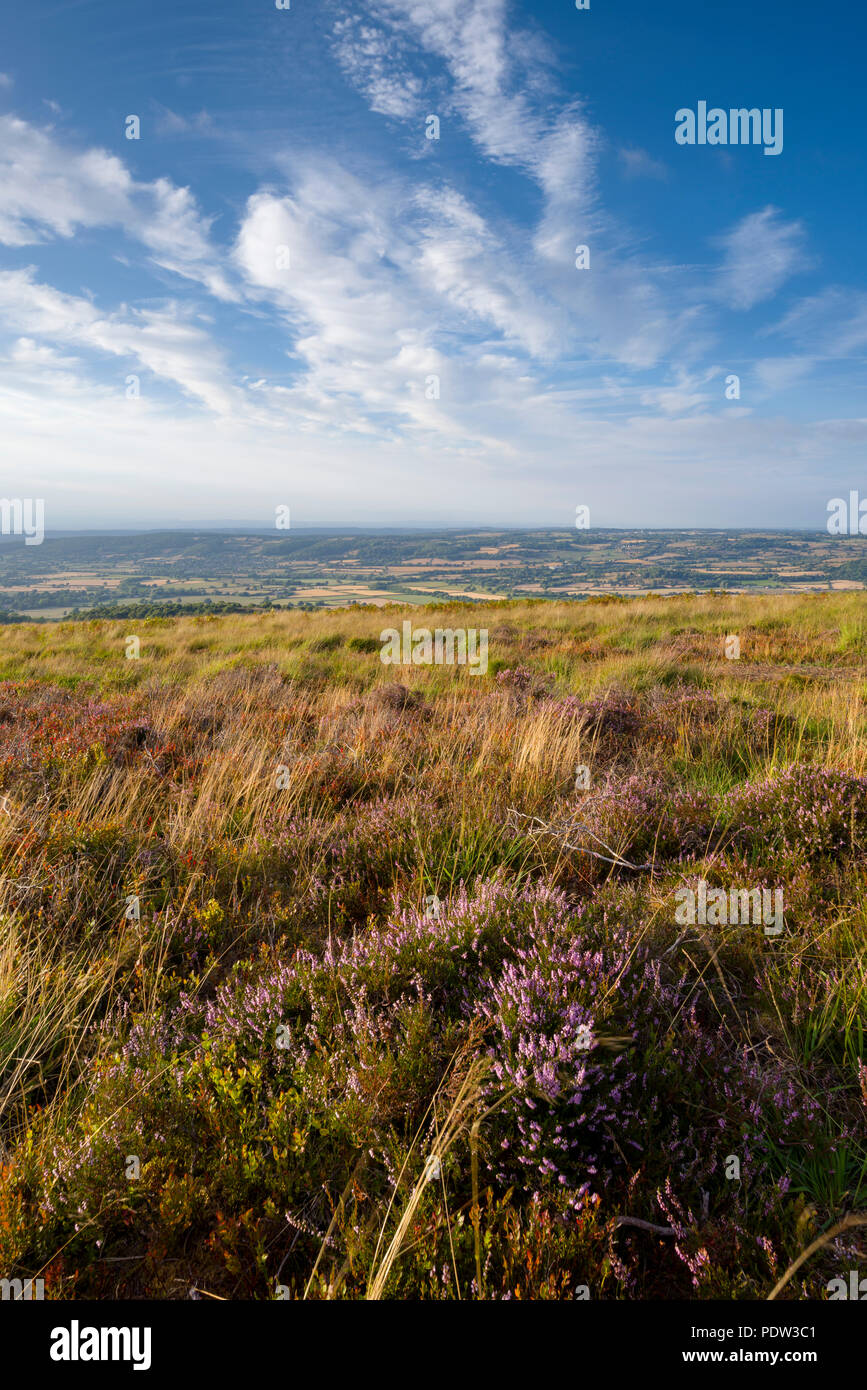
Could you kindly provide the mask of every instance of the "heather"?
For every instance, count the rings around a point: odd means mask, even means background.
[[[45,1276],[48,1297],[403,1298],[762,1298],[807,1244],[847,1212],[867,1207],[867,1041],[865,1035],[867,772],[863,663],[845,634],[864,625],[860,596],[805,599],[728,596],[588,604],[490,604],[431,612],[425,624],[489,626],[492,663],[484,679],[457,668],[383,668],[377,634],[400,619],[370,610],[142,621],[140,661],[124,659],[126,629],[110,622],[15,628],[6,645],[0,695],[0,910],[0,1273]],[[754,925],[677,925],[675,892],[703,881],[710,888],[783,888],[786,931],[776,940]],[[783,1296],[813,1297],[862,1250],[857,1230],[810,1257]],[[743,659],[726,661],[720,641],[739,630]]]

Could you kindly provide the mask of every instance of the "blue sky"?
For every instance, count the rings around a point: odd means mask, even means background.
[[[321,0],[150,3],[146,8],[85,0],[53,4],[7,6],[0,22],[0,403],[4,496],[45,497],[47,528],[243,520],[262,525],[289,504],[294,525],[571,524],[580,503],[598,526],[824,527],[828,499],[867,489],[865,167],[862,63],[867,22],[851,3],[638,4],[635,0],[535,0],[370,0],[358,6]],[[675,112],[707,106],[783,109],[784,147],[776,157],[757,146],[676,144]],[[576,269],[576,246],[589,246],[589,268]],[[425,138],[429,115],[440,119],[439,140]],[[131,115],[140,118],[140,139],[125,138]]]

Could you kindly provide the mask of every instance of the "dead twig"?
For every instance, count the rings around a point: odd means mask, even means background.
[[[625,868],[633,872],[653,871],[656,866],[654,862],[636,865],[620,856],[588,827],[579,821],[570,822],[570,830],[573,825],[588,834],[614,857],[600,853],[585,846],[574,845],[567,840],[565,831],[549,825],[537,817],[531,817],[519,812],[513,808],[508,809],[507,824],[511,823],[511,828],[522,829],[513,823],[512,819],[528,822],[528,828],[532,833],[546,834],[560,841],[563,847],[598,859],[617,867]]]
[[[674,1237],[678,1233],[672,1228],[659,1225],[638,1218],[627,1216],[618,1216],[614,1221],[615,1228],[624,1227],[633,1227],[666,1237]]]

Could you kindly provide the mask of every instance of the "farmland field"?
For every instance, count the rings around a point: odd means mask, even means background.
[[[306,531],[173,531],[47,537],[39,547],[27,547],[17,538],[0,539],[0,611],[9,617],[49,618],[117,613],[141,616],[171,602],[195,612],[212,606],[343,607],[351,603],[424,603],[471,599],[592,597],[611,592],[631,595],[693,591],[821,592],[863,590],[867,581],[867,537],[824,532],[604,530],[488,530],[478,529],[400,532]]]

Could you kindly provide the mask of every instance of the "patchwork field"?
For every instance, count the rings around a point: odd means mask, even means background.
[[[47,536],[41,545],[29,547],[16,538],[0,538],[0,619],[111,615],[146,616],[168,603],[193,611],[220,605],[242,610],[254,606],[339,608],[352,604],[424,603],[471,599],[588,597],[610,593],[633,594],[721,591],[740,592],[777,590],[791,593],[863,590],[867,581],[867,537],[824,532],[607,530],[573,529],[416,531],[412,532],[206,531]]]
[[[46,1298],[744,1299],[825,1297],[867,1252],[867,841],[867,598],[843,592],[477,604],[33,624],[0,627],[0,1277],[44,1278]],[[383,666],[380,633],[410,617],[415,627],[487,629],[488,671],[475,677],[458,665]],[[781,903],[780,926],[719,908],[741,898]]]

